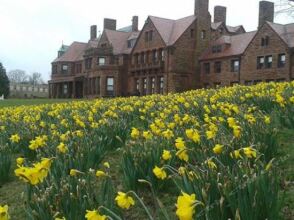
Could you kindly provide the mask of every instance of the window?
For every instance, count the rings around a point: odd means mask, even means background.
[[[278,57],[278,68],[282,68],[285,67],[286,61],[286,55],[284,54],[279,54]]]
[[[97,61],[99,61],[96,63],[100,66],[104,66],[106,62],[106,61],[105,57],[98,57]]]
[[[145,63],[145,58],[144,53],[141,53],[140,58],[140,63],[143,64]]]
[[[203,30],[201,32],[201,39],[206,39],[206,32],[207,31]]]
[[[137,54],[135,54],[135,62],[137,66],[139,63],[139,55]]]
[[[157,62],[158,60],[158,53],[155,49],[153,52],[153,63]]]
[[[53,65],[52,68],[52,74],[57,74],[57,65]]]
[[[219,61],[217,63],[216,61],[214,65],[215,73],[221,73],[221,62]]]
[[[100,77],[96,77],[95,80],[95,86],[96,94],[100,95]]]
[[[160,77],[160,86],[159,84],[160,88],[159,87],[160,90],[160,94],[163,94],[164,86],[164,77]]]
[[[147,93],[147,78],[144,78],[143,81],[143,95],[146,95]]]
[[[112,96],[114,95],[114,78],[112,77],[107,77],[107,95]]]
[[[91,69],[92,65],[92,58],[89,58],[85,60],[85,68],[87,69]]]
[[[204,72],[205,74],[209,74],[210,72],[210,63],[204,63]]]
[[[153,30],[145,32],[145,42],[152,41],[153,39]]]
[[[161,50],[161,61],[164,61],[165,57],[165,55],[164,50]]]
[[[67,64],[63,64],[62,67],[62,74],[67,74],[68,72],[68,65]]]
[[[216,45],[212,47],[212,53],[220,53],[222,50],[222,46],[220,45]]]
[[[107,46],[107,44],[106,43],[102,43],[101,46],[101,48],[106,48]]]
[[[149,39],[147,40],[152,41],[153,39],[153,31],[151,31],[153,30],[149,31]]]
[[[239,72],[240,66],[240,61],[238,60],[232,60],[231,63],[231,72]]]
[[[140,90],[140,80],[138,79],[136,79],[136,91],[139,92]]]
[[[261,46],[268,46],[269,44],[269,36],[265,36],[267,37],[263,37],[261,40]]]
[[[63,86],[63,94],[68,94],[68,86],[69,85],[65,84]]]
[[[252,85],[254,83],[251,81],[245,81],[245,85]]]
[[[153,78],[155,77],[151,78],[151,93],[154,94],[155,94],[155,78]]]
[[[270,56],[266,56],[265,59],[265,68],[272,68],[272,66],[273,58],[271,54]]]
[[[193,38],[194,38],[194,29],[191,29],[190,32],[190,37]]]
[[[149,35],[148,32],[145,32],[145,42],[148,42]]]
[[[262,69],[264,67],[264,63],[265,61],[264,57],[257,57],[257,69]]]
[[[130,39],[132,40],[128,40],[128,48],[133,48],[135,44],[136,40],[134,39]]]
[[[81,64],[77,64],[76,67],[76,73],[81,73],[82,71],[82,65]]]

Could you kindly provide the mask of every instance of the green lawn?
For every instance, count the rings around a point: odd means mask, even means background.
[[[48,104],[64,102],[72,101],[72,99],[7,99],[5,100],[1,100],[0,103],[0,108],[3,107],[19,106],[24,105],[31,105]]]

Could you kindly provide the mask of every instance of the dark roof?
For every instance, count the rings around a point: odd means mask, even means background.
[[[65,53],[61,56],[60,57],[55,59],[53,62],[72,62],[79,61],[83,60],[83,55],[85,50],[87,46],[87,43],[77,42],[73,42],[69,47]]]
[[[200,60],[205,60],[221,58],[232,56],[237,56],[243,54],[247,47],[254,37],[256,33],[256,31],[252,31],[254,32],[249,32],[232,36],[223,36],[218,39],[212,43],[208,49],[204,52],[200,58]],[[212,47],[218,45],[222,45],[222,51],[218,53],[213,53],[212,51]]]
[[[293,48],[294,46],[294,23],[284,25],[280,24],[273,23],[269,22],[267,22],[272,28],[282,39],[288,46],[288,47]]]
[[[217,30],[219,27],[224,26],[227,30],[229,32],[235,34],[233,33],[238,33],[239,31],[243,29],[244,30],[245,30],[243,26],[242,25],[236,26],[232,26],[226,25],[225,26],[223,22],[219,22],[213,23],[212,21],[211,26],[211,27],[213,30]]]
[[[150,19],[159,33],[166,45],[169,46],[174,44],[186,30],[195,20],[197,16],[192,15],[192,16],[187,17],[176,20],[169,19],[152,16],[149,16]]]
[[[131,53],[131,48],[128,48],[128,42],[127,42],[129,38],[135,39],[138,37],[139,33],[140,32],[129,32],[117,31],[105,29],[105,33],[110,44],[112,45],[113,49],[113,54],[117,55],[118,54],[127,54]]]

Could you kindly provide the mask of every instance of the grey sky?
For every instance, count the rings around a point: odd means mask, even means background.
[[[68,46],[73,41],[87,42],[89,38],[89,27],[94,24],[98,25],[98,30],[102,31],[103,25],[103,17],[116,18],[119,27],[130,25],[132,15],[139,15],[139,25],[142,27],[147,16],[151,15],[175,19],[191,15],[194,11],[194,0],[149,0],[147,5],[146,1],[134,0],[109,0],[105,1],[99,0],[6,0],[0,0],[0,60],[4,65],[8,71],[14,69],[22,69],[29,73],[36,71],[41,73],[46,81],[50,78],[51,63],[56,56],[62,41]],[[210,0],[210,11],[213,16],[213,7],[216,5],[223,5],[228,7],[227,22],[230,25],[238,25],[243,24],[247,31],[255,30],[258,22],[258,4],[259,0]],[[294,22],[288,17],[284,16],[280,16],[275,18],[277,23],[285,23]]]

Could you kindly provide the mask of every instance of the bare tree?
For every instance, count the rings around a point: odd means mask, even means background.
[[[294,18],[294,0],[275,0],[276,6],[276,15],[285,14],[286,14]]]
[[[41,73],[35,72],[33,73],[29,76],[29,83],[33,85],[43,84],[44,82],[42,78],[42,77]]]
[[[27,83],[28,77],[28,76],[24,70],[16,69],[17,70],[12,70],[8,72],[8,75],[7,73],[10,82],[15,83]]]

